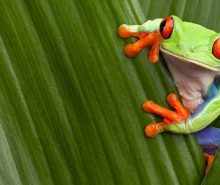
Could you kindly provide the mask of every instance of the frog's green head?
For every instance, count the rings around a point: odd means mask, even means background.
[[[184,22],[179,18],[175,16],[171,16],[164,19],[160,24],[160,32],[163,38],[161,45],[161,49],[162,51],[180,58],[184,58],[184,60],[204,67],[216,71],[220,71],[220,34],[194,23]]]

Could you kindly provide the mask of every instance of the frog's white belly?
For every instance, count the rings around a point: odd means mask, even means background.
[[[162,49],[163,56],[166,62],[174,80],[175,84],[177,87],[182,98],[182,101],[185,106],[192,112],[194,112],[202,102],[203,102],[210,84],[212,84],[215,76],[217,75],[217,72],[197,65],[193,63],[191,63],[187,60],[183,60],[185,59],[178,56],[172,55],[171,55],[163,50]]]

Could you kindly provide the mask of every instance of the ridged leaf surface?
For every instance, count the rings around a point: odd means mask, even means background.
[[[144,113],[141,109],[141,104],[148,99],[152,99],[163,106],[167,106],[165,99],[167,94],[171,92],[177,92],[169,72],[162,58],[157,64],[150,64],[146,58],[146,50],[142,51],[136,58],[130,59],[124,56],[123,51],[124,45],[133,40],[124,41],[117,36],[117,29],[121,23],[139,24],[147,20],[174,14],[186,21],[194,22],[215,30],[220,31],[219,18],[220,14],[219,10],[220,2],[216,0],[211,1],[189,0],[178,1],[146,0],[84,0],[80,1],[74,0],[0,0],[0,147],[0,184],[11,185],[106,185],[193,185],[200,184],[204,176],[204,168],[205,164],[202,152],[196,140],[193,135],[177,135],[165,133],[151,139],[145,138],[144,129],[146,124],[159,121],[159,117]]]

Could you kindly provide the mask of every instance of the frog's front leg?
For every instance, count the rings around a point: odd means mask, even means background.
[[[168,132],[185,134],[194,133],[201,130],[206,127],[217,118],[220,114],[220,95],[216,95],[216,96],[209,98],[199,106],[199,108],[190,116],[185,120],[182,121],[172,122],[177,124],[170,124],[162,125],[159,129],[153,136],[160,132],[164,131],[168,131]]]
[[[172,93],[167,96],[167,101],[169,105],[175,109],[173,112],[173,110],[169,110],[158,105],[152,101],[148,101],[144,102],[143,106],[143,110],[146,112],[147,112],[159,115],[164,118],[163,121],[164,122],[150,124],[146,126],[145,131],[145,132],[148,137],[152,137],[161,132],[164,130],[163,128],[174,123],[178,123],[187,119],[189,115],[189,111],[184,107],[175,94]]]
[[[127,44],[124,48],[124,53],[129,57],[133,57],[137,55],[142,49],[148,46],[152,46],[148,53],[148,60],[153,63],[157,62],[159,58],[159,53],[160,43],[162,38],[159,31],[160,23],[162,19],[157,19],[153,20],[150,20],[141,25],[128,25],[124,24],[119,27],[119,34],[121,38],[137,37],[138,39],[135,43],[131,44]]]

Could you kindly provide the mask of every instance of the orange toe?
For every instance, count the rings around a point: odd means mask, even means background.
[[[172,93],[170,93],[167,97],[167,101],[171,107],[173,107],[180,116],[182,116],[183,120],[187,119],[189,116],[190,115],[189,112],[182,104],[179,100],[176,94]]]
[[[172,104],[176,102],[177,101],[179,101],[177,95],[173,93],[170,93],[167,97],[167,102],[170,104]]]
[[[158,52],[153,51],[155,50],[150,49],[148,52],[148,57],[147,55],[148,60],[152,63],[157,63],[159,59],[159,49]]]
[[[127,44],[124,48],[124,53],[129,57],[134,57],[135,56],[140,52],[141,48],[134,44]]]
[[[212,163],[214,159],[215,155],[212,155],[205,153],[204,154],[206,162],[205,174],[206,173],[207,173],[212,164]]]
[[[160,132],[161,132],[162,125],[165,123],[162,122],[160,123],[156,123],[150,124],[145,127],[145,133],[147,136],[148,137],[153,137],[159,133]]]
[[[155,33],[156,37],[155,35],[155,40],[151,48],[148,52],[148,59],[151,63],[155,63],[158,62],[159,58],[159,53],[161,40],[160,33]]]
[[[123,25],[122,24],[119,28],[118,32],[120,37],[123,38],[128,38],[132,36],[132,33],[126,29],[127,28]]]
[[[153,108],[155,103],[152,101],[145,101],[142,106],[143,110],[146,112],[153,112],[151,111],[155,108]]]

